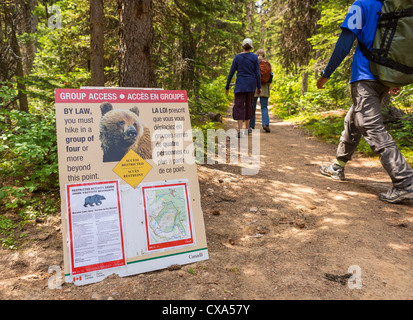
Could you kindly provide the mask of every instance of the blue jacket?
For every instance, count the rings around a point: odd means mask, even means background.
[[[346,17],[341,27],[343,32],[337,42],[335,49],[327,67],[324,71],[324,75],[327,79],[341,63],[350,51],[356,38],[371,50],[374,41],[379,17],[378,13],[380,12],[383,5],[383,0],[356,0],[350,8]],[[370,63],[360,50],[359,46],[357,46],[353,60],[352,69],[351,83],[362,80],[376,80],[370,69]]]
[[[261,77],[258,56],[254,53],[249,52],[247,53],[242,53],[237,55],[234,59],[227,79],[227,83],[225,89],[229,90],[230,84],[233,77],[237,70],[237,76],[235,88],[234,93],[247,92],[255,92],[257,88],[261,90]]]

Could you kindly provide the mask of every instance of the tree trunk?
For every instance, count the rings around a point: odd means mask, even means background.
[[[309,76],[307,67],[309,62],[309,56],[308,58],[309,52],[305,58],[303,58],[302,65],[303,66],[302,71],[303,69],[302,77],[301,96],[305,96],[304,95],[308,90],[308,78]]]
[[[315,50],[314,56],[314,60],[317,61],[318,61],[320,56],[320,52],[319,50]],[[315,79],[318,79],[320,75],[319,71],[321,71],[317,68],[315,68],[314,75]]]
[[[13,21],[11,21],[11,48],[16,59],[16,78],[18,94],[19,106],[20,111],[29,112],[28,101],[27,94],[25,93],[26,87],[23,81],[24,76],[23,59],[17,37],[16,30],[15,26]]]
[[[120,68],[120,76],[119,85],[122,87],[134,87],[149,88],[155,86],[155,80],[151,58],[152,54],[153,31],[152,18],[152,0],[118,0],[118,6],[120,13]]]
[[[195,73],[195,60],[196,50],[190,22],[186,17],[182,17],[181,23],[182,25],[182,32],[185,37],[182,43],[182,57],[184,64],[181,77],[181,89],[191,91],[194,89]]]
[[[26,87],[23,81],[24,75],[23,65],[20,52],[20,48],[13,45],[13,52],[19,56],[19,58],[17,61],[16,73],[18,94],[19,106],[20,111],[29,112],[28,101],[27,94],[25,93],[26,89]],[[17,37],[15,41],[17,44]],[[12,36],[15,37],[15,35]]]
[[[260,47],[263,49],[267,47],[265,45],[266,41],[266,5],[267,5],[265,1],[263,1],[261,2],[260,13],[261,22],[260,41]]]
[[[20,1],[16,3],[17,8],[18,12],[16,25],[17,35],[32,34],[36,32],[38,22],[38,18],[33,13],[37,5],[37,0],[28,0],[24,1]],[[23,61],[22,62],[24,75],[29,75],[32,69],[36,51],[36,49],[34,41],[29,41],[25,41],[20,43],[20,50],[22,57]]]
[[[246,17],[248,29],[248,37],[251,37],[251,35],[254,30],[253,21],[253,17],[255,5],[255,1],[250,1],[247,5],[247,17]]]
[[[105,86],[104,63],[104,21],[103,4],[103,0],[90,0],[90,12],[91,34],[91,86]]]
[[[304,95],[308,90],[308,71],[306,70],[304,70],[302,76],[302,81],[301,92],[301,96],[305,96]]]

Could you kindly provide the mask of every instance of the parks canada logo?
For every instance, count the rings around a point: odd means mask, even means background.
[[[194,254],[189,254],[189,259],[193,259],[203,257],[203,253],[201,251],[200,253]]]

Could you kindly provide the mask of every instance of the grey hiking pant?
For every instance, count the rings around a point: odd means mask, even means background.
[[[337,159],[346,162],[351,159],[359,143],[362,135],[373,151],[380,155],[380,160],[382,165],[389,175],[395,188],[405,188],[413,184],[413,171],[400,152],[395,142],[385,128],[381,112],[381,107],[384,99],[388,93],[389,88],[376,81],[359,81],[351,84],[351,89],[353,105],[348,112],[345,119],[345,128],[342,134],[337,151]]]

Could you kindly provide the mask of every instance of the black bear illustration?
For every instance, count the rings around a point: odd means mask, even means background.
[[[97,194],[95,195],[86,197],[85,200],[84,207],[87,207],[88,205],[94,207],[92,206],[97,205],[98,206],[102,204],[102,200],[103,200],[107,199],[103,196]]]

